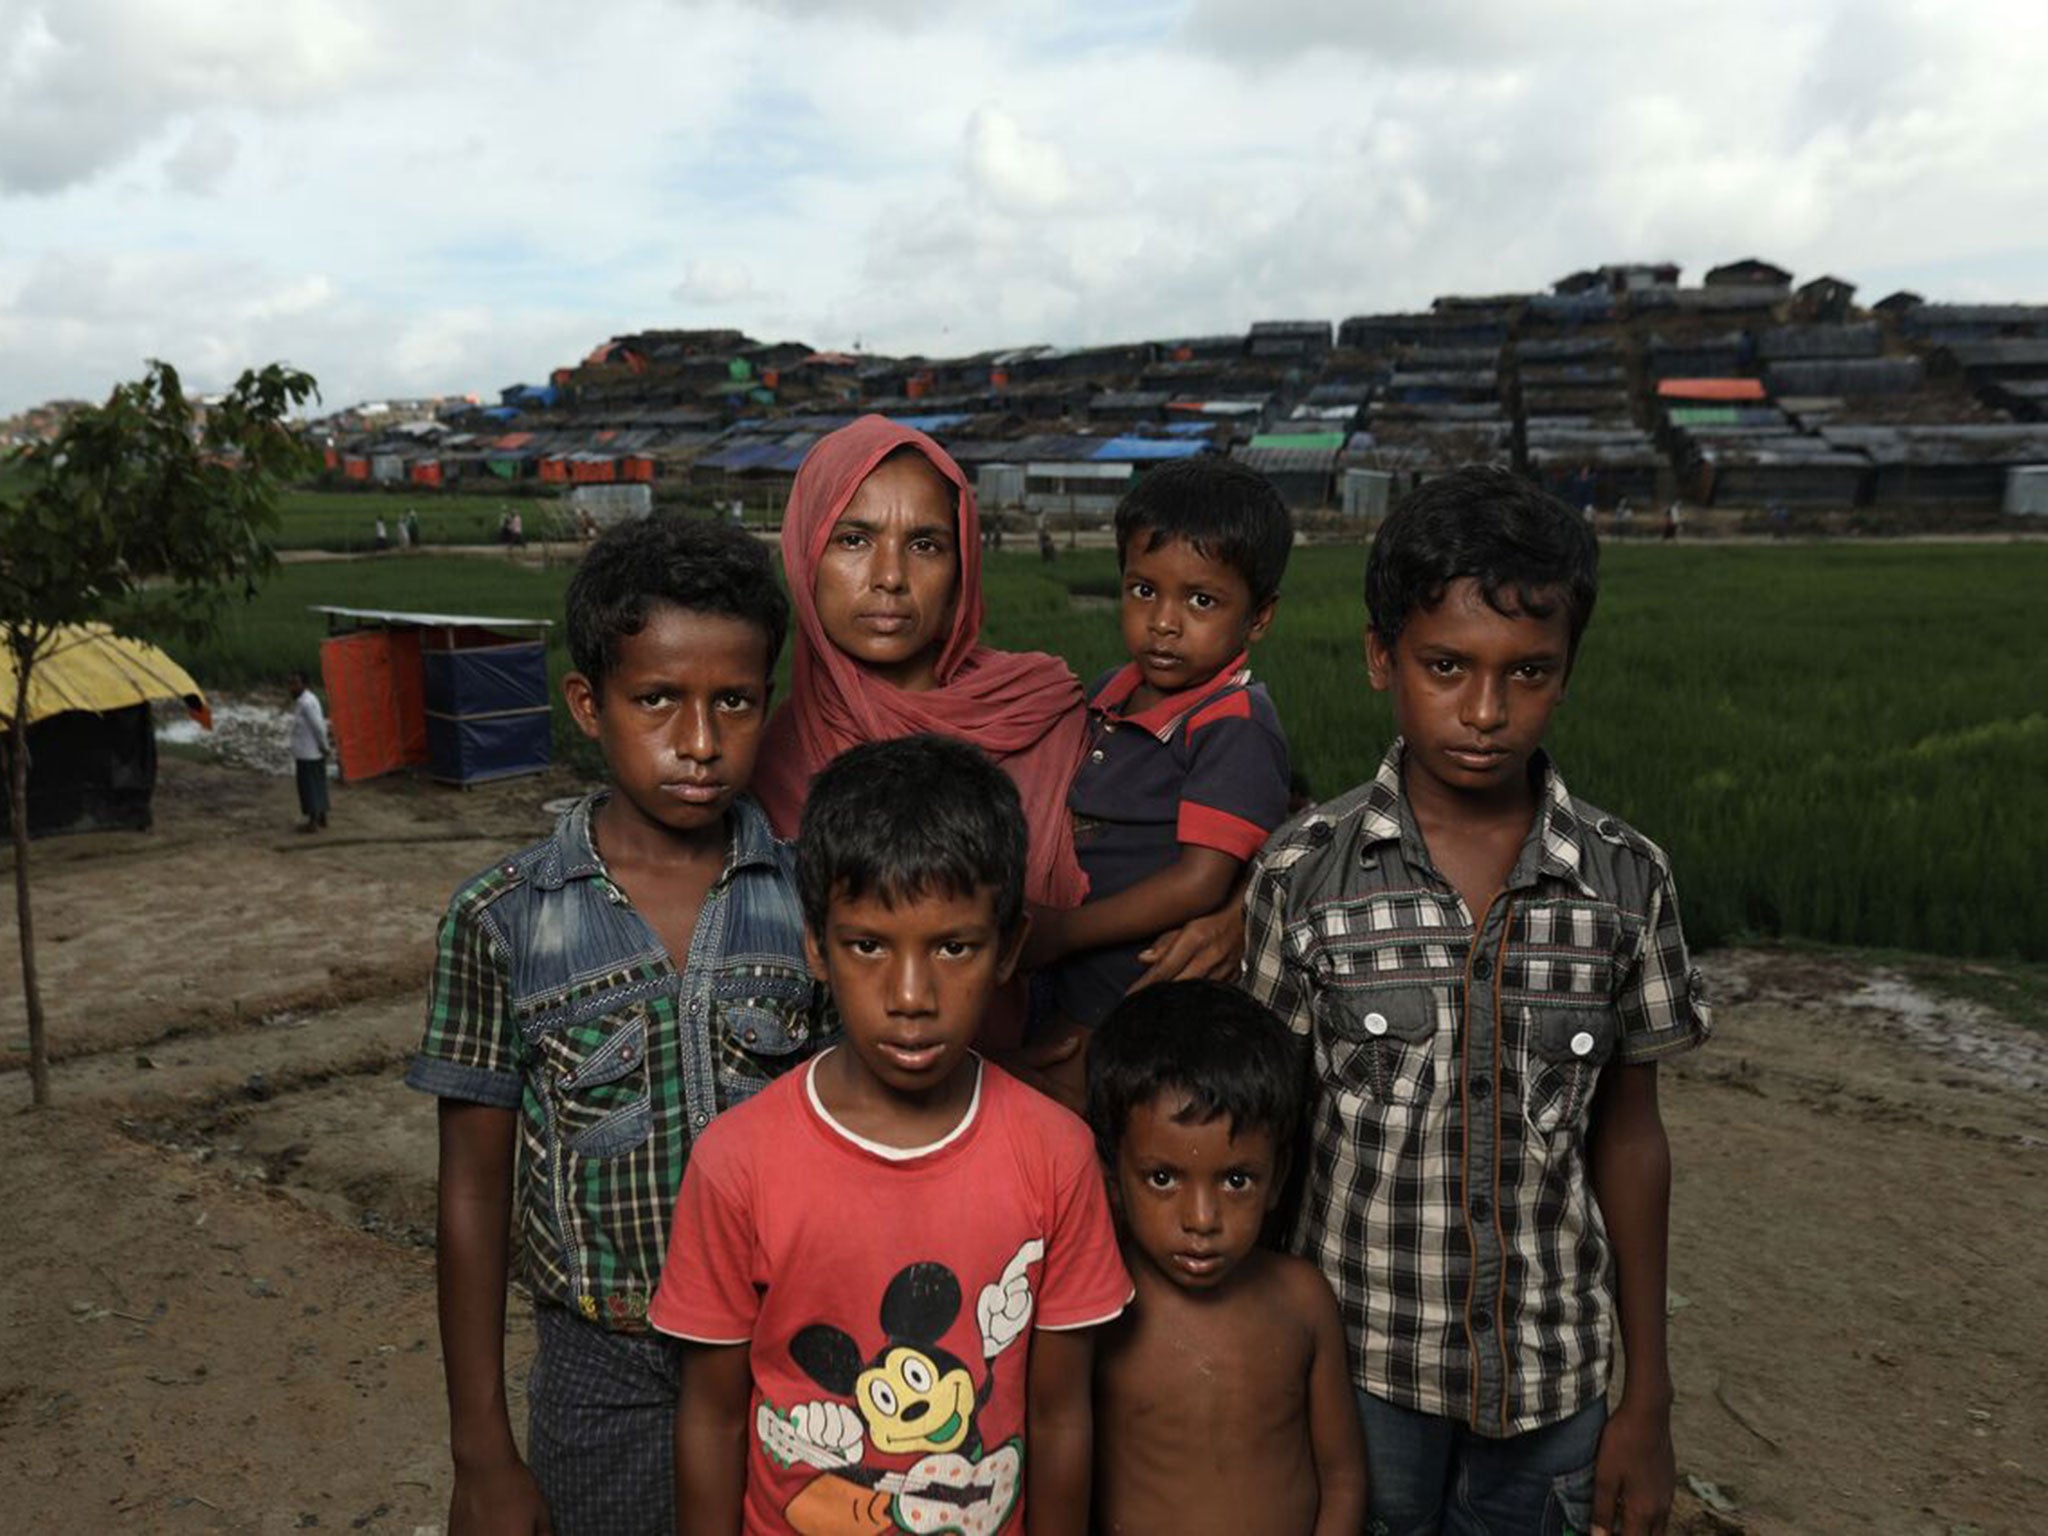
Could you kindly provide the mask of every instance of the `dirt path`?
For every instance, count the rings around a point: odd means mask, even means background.
[[[31,1115],[19,1056],[25,1029],[11,943],[0,967],[0,1146],[10,1197],[0,1307],[0,1529],[25,1532],[439,1532],[448,1488],[431,1267],[433,1109],[397,1081],[416,1030],[434,920],[459,877],[548,825],[541,803],[574,787],[564,779],[517,781],[465,794],[401,782],[342,790],[326,838],[295,836],[290,781],[168,760],[153,835],[65,839],[36,848],[36,889],[58,1108]],[[1664,1094],[1677,1163],[1671,1321],[1682,1488],[1676,1530],[1688,1533],[1868,1532],[1915,1536],[2038,1532],[2048,1497],[2048,1310],[2038,1278],[2048,1267],[2048,1040],[1997,1019],[1919,997],[1890,977],[1840,959],[1759,950],[1706,957],[1721,1002],[1718,1040],[1669,1071]],[[515,1312],[512,1355],[524,1358],[527,1327]]]

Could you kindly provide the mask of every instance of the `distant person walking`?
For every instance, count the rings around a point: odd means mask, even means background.
[[[1038,546],[1042,561],[1049,563],[1056,559],[1056,550],[1052,534],[1050,530],[1047,511],[1041,508],[1036,515],[1036,533]]]
[[[373,550],[380,552],[388,550],[390,546],[390,542],[386,522],[381,513],[374,519],[373,540]]]
[[[332,749],[322,706],[310,688],[306,674],[295,670],[288,675],[289,707],[291,717],[290,748],[294,763],[299,806],[304,819],[297,830],[309,833],[327,828],[330,805],[326,763]]]
[[[1679,502],[1674,500],[1667,508],[1662,535],[1663,540],[1667,542],[1675,541],[1679,536],[1682,524],[1682,510]]]
[[[415,509],[408,509],[403,522],[404,538],[407,548],[416,549],[420,546],[420,522]]]

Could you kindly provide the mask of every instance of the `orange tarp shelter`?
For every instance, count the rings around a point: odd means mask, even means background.
[[[1660,399],[1730,403],[1761,402],[1768,399],[1764,385],[1760,379],[1716,377],[1712,378],[1667,379],[1659,381],[1657,392]]]

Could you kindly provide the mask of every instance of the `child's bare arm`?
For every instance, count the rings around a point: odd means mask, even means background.
[[[682,1536],[738,1536],[742,1529],[748,1446],[747,1424],[752,1382],[748,1345],[690,1345],[685,1350],[675,1431],[675,1457],[678,1512]]]
[[[1093,1441],[1091,1378],[1095,1330],[1038,1330],[1032,1332],[1026,1434],[1026,1536],[1070,1536],[1089,1527]]]
[[[510,1236],[516,1111],[443,1098],[439,1107],[439,1179],[436,1269],[439,1319],[449,1404],[451,1452],[455,1473],[449,1520],[450,1536],[479,1532],[547,1533],[552,1529],[537,1483],[520,1457],[512,1434],[504,1386],[503,1345]]]
[[[1352,1536],[1364,1529],[1367,1506],[1366,1460],[1344,1328],[1331,1287],[1312,1266],[1302,1264],[1295,1287],[1311,1321],[1314,1352],[1310,1370],[1308,1400],[1310,1434],[1319,1491],[1319,1503],[1314,1536]]]
[[[1244,862],[1218,849],[1183,843],[1174,862],[1121,892],[1068,910],[1041,909],[1033,913],[1033,925],[1023,962],[1028,969],[1047,965],[1069,954],[1114,944],[1152,939],[1224,904],[1236,887]]]
[[[1623,1394],[1602,1435],[1596,1465],[1593,1525],[1595,1532],[1650,1536],[1663,1531],[1673,1497],[1675,1462],[1670,1430],[1672,1388],[1666,1351],[1665,1319],[1671,1162],[1669,1145],[1658,1108],[1655,1064],[1611,1066],[1602,1074],[1591,1110],[1588,1170],[1615,1257],[1619,1328],[1626,1361]]]

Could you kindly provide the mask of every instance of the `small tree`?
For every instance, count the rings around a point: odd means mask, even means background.
[[[21,961],[29,1030],[32,1095],[37,1107],[48,1103],[48,1051],[36,968],[29,879],[27,707],[33,671],[63,627],[118,617],[193,639],[211,631],[231,591],[248,596],[276,560],[267,536],[277,525],[276,495],[283,482],[309,468],[311,453],[284,425],[288,411],[317,392],[310,375],[276,364],[246,372],[226,397],[198,420],[171,365],[152,360],[143,379],[117,386],[103,406],[76,413],[52,442],[31,446],[16,457],[29,476],[26,490],[0,502],[0,637],[14,661],[16,682],[5,736]]]

